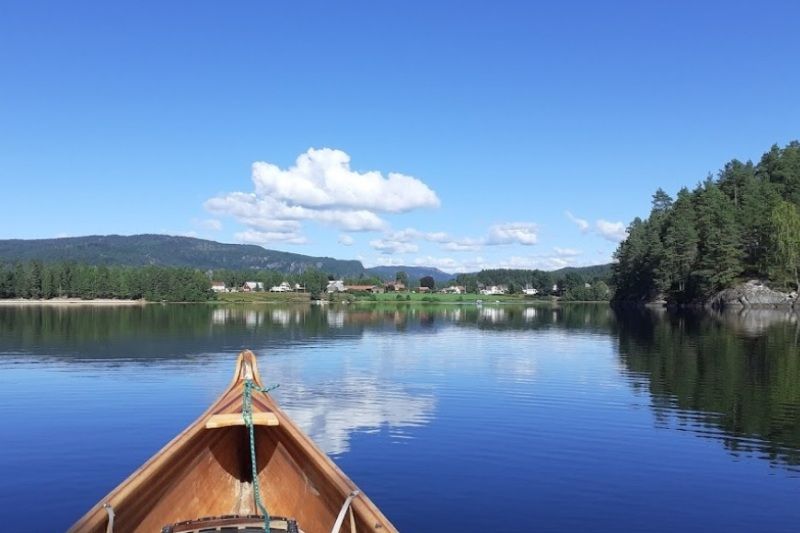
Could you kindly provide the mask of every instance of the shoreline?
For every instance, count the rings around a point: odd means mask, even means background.
[[[14,299],[0,299],[0,306],[33,306],[37,305],[56,306],[72,306],[85,305],[108,306],[123,306],[144,305],[149,302],[142,300],[104,299],[55,298],[53,299],[24,299],[16,298]]]

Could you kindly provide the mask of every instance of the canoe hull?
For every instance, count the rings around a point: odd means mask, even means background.
[[[245,426],[235,425],[207,429],[206,425],[214,416],[241,413],[244,379],[250,379],[262,386],[255,357],[249,350],[239,355],[232,384],[206,412],[95,506],[71,528],[71,532],[104,533],[110,520],[104,504],[110,505],[114,515],[114,532],[160,531],[166,525],[211,516],[258,514],[254,501],[248,435]],[[253,397],[253,411],[277,420],[277,425],[257,425],[255,435],[258,476],[264,502],[271,514],[294,518],[304,533],[329,533],[348,495],[358,488],[278,407],[269,395],[257,393]],[[342,531],[351,531],[350,515],[358,532],[378,531],[391,532],[396,530],[373,503],[362,493],[351,502],[352,514],[348,513]]]

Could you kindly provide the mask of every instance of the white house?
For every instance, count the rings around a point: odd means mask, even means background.
[[[211,284],[211,290],[215,292],[227,292],[226,286],[224,282],[220,281],[212,281]]]
[[[522,290],[522,291],[524,295],[532,296],[538,294],[538,289],[525,286],[527,287]]]
[[[480,290],[480,294],[485,295],[500,295],[505,294],[506,290],[504,286],[491,286],[489,287],[485,287]]]
[[[441,289],[440,293],[451,294],[462,294],[466,292],[465,287],[461,286],[451,286]]]
[[[342,280],[332,280],[334,281],[329,281],[325,292],[331,293],[338,292],[343,292],[347,290]]]
[[[249,292],[262,291],[264,290],[264,286],[263,282],[247,281],[241,287],[242,292]]]
[[[279,285],[270,288],[270,292],[292,292],[293,290],[291,286],[288,282],[284,281]]]

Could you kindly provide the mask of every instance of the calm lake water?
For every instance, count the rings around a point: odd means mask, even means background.
[[[195,418],[218,396],[228,383],[237,351],[251,347],[258,355],[264,381],[282,385],[273,394],[284,408],[403,531],[797,531],[800,523],[800,331],[794,315],[767,311],[727,315],[679,315],[648,311],[617,313],[605,305],[516,307],[512,305],[295,307],[263,306],[153,305],[140,308],[0,307],[0,521],[8,531],[62,531]]]

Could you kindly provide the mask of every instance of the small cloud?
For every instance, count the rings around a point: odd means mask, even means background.
[[[235,233],[234,238],[240,242],[261,245],[278,242],[289,244],[307,244],[306,237],[298,233],[286,232],[264,232],[253,230],[246,230],[246,231]]]
[[[582,233],[586,233],[589,230],[590,226],[589,222],[585,219],[580,218],[575,216],[569,211],[565,211],[565,216],[570,220],[577,225],[579,229]]]
[[[587,220],[575,216],[569,211],[565,211],[565,216],[574,223],[575,223],[583,234],[592,231],[607,240],[617,243],[623,240],[627,237],[627,230],[624,222],[614,222],[603,219],[596,220],[593,229]]]
[[[469,237],[461,238],[455,238],[444,232],[426,232],[411,228],[386,232],[383,238],[369,242],[371,246],[376,249],[388,253],[402,253],[417,252],[420,247],[416,244],[419,240],[439,244],[443,250],[458,252],[473,252],[481,250],[485,246],[508,245],[514,244],[529,245],[537,244],[538,238],[538,227],[535,223],[527,222],[514,222],[494,225],[489,228],[489,232],[486,237],[474,238]]]
[[[625,224],[622,222],[611,222],[600,218],[596,223],[595,227],[598,234],[609,241],[617,243],[623,241],[627,236],[627,230]]]
[[[400,266],[408,263],[404,258],[396,256],[382,254],[374,258],[372,261],[365,258],[360,258],[363,264],[368,267],[375,266]]]
[[[349,235],[345,234],[340,234],[338,238],[338,243],[343,245],[345,246],[349,246],[353,245],[355,241],[353,237]]]
[[[448,257],[423,256],[414,259],[410,262],[417,266],[426,266],[435,267],[449,273],[476,272],[485,269],[530,269],[553,270],[569,266],[580,266],[581,263],[574,261],[574,257],[558,257],[554,255],[536,255],[532,256],[514,256],[497,260],[489,260],[479,257],[472,259],[460,260]]]
[[[581,251],[575,249],[567,248],[553,247],[556,256],[563,257],[573,257],[581,255],[582,253]]]
[[[537,243],[538,239],[537,231],[538,227],[536,224],[527,222],[517,222],[495,225],[490,228],[489,236],[484,243],[489,245],[512,244],[532,245]]]
[[[481,249],[484,241],[476,239],[465,238],[463,239],[458,239],[446,242],[442,245],[444,249],[450,251],[476,251]]]
[[[370,246],[375,249],[385,254],[391,254],[414,253],[418,251],[419,249],[418,245],[412,242],[391,239],[390,237],[386,239],[378,239],[370,241]]]

